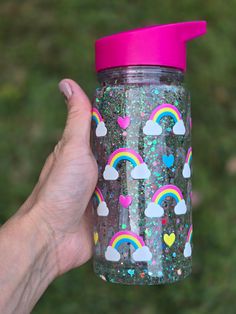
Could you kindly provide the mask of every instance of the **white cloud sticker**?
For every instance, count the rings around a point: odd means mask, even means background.
[[[135,179],[147,179],[149,178],[151,174],[150,171],[145,163],[141,163],[143,164],[138,165],[134,168],[132,169],[131,174],[132,178]]]
[[[98,137],[102,137],[106,135],[107,133],[107,129],[104,122],[102,121],[103,122],[99,122],[96,128],[96,136]]]
[[[185,131],[185,127],[183,121],[184,120],[180,120],[176,122],[173,128],[173,133],[177,135],[184,135],[186,130]]]
[[[137,249],[132,255],[133,259],[136,261],[150,261],[152,258],[152,254],[147,246],[143,246],[143,247]]]
[[[152,120],[148,120],[145,125],[143,129],[143,133],[147,135],[160,135],[162,132],[162,127],[157,123]]]
[[[116,249],[111,246],[108,246],[105,252],[105,256],[106,260],[111,261],[119,261],[120,259],[120,254]]]
[[[174,209],[176,215],[181,215],[186,213],[187,209],[186,204],[184,199],[181,200],[181,201],[177,203]]]
[[[97,208],[97,212],[98,216],[108,216],[109,212],[109,210],[105,201],[102,201]]]
[[[190,167],[188,163],[185,163],[183,169],[182,173],[184,178],[190,178],[191,176],[191,171]]]
[[[185,244],[184,253],[184,257],[190,257],[192,254],[192,250],[190,242],[186,242]]]
[[[150,202],[145,210],[145,214],[146,216],[151,218],[152,217],[162,217],[164,215],[164,211],[162,207],[158,204],[153,203],[155,202]]]
[[[106,165],[105,169],[103,173],[103,176],[105,180],[116,180],[119,176],[119,174],[116,169],[110,166],[111,165]]]

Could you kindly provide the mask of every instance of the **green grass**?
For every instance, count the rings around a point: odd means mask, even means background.
[[[205,19],[209,22],[208,35],[189,44],[187,82],[192,94],[194,165],[193,187],[201,196],[202,202],[194,209],[194,252],[193,275],[185,281],[172,285],[152,287],[130,287],[106,284],[94,276],[90,263],[59,278],[51,285],[34,310],[35,314],[123,313],[140,314],[207,314],[236,313],[236,252],[235,248],[236,238],[235,222],[236,186],[235,173],[226,171],[226,165],[229,159],[236,158],[236,87],[236,57],[235,16],[236,0],[223,1],[219,0],[144,0],[106,0],[32,0],[10,1],[0,0],[0,132],[1,136],[0,147],[1,162],[0,167],[0,218],[1,224],[14,213],[30,192],[37,179],[45,158],[53,148],[62,132],[66,115],[66,109],[62,98],[57,88],[58,81],[65,76],[77,80],[91,97],[96,86],[96,79],[93,61],[93,44],[95,39],[103,35],[149,24],[198,19]]]

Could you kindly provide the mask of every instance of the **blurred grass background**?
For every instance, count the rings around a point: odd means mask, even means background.
[[[0,0],[0,138],[0,218],[1,224],[12,215],[27,196],[36,182],[43,163],[62,133],[66,114],[64,102],[57,88],[58,81],[65,76],[77,80],[91,97],[96,86],[96,80],[93,61],[93,43],[96,38],[115,32],[151,24],[200,19],[206,19],[208,23],[208,35],[189,44],[187,82],[192,94],[194,165],[193,187],[194,191],[194,251],[193,274],[189,279],[173,285],[150,287],[130,287],[108,284],[95,277],[90,263],[59,278],[52,284],[32,312],[36,314],[118,313],[145,314],[164,313],[187,314],[236,313],[236,229],[234,224],[236,220],[235,208],[236,200],[236,56],[236,0],[164,0],[121,0],[117,1],[107,0],[32,0],[10,1]]]

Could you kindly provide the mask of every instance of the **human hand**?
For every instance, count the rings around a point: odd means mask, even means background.
[[[88,98],[79,86],[73,80],[65,79],[60,82],[59,86],[60,90],[65,96],[68,109],[68,116],[65,129],[62,138],[48,158],[44,166],[37,184],[30,196],[17,213],[19,215],[26,214],[31,222],[45,236],[50,247],[51,255],[56,261],[57,271],[56,276],[61,274],[84,263],[91,257],[92,251],[92,237],[91,208],[87,207],[97,181],[97,165],[90,148],[90,138],[91,106]]]
[[[0,312],[7,314],[15,313],[22,314],[30,313],[32,309],[49,284],[58,276],[73,268],[77,267],[86,262],[92,256],[92,216],[91,209],[88,204],[97,182],[97,165],[90,148],[91,105],[87,97],[82,90],[74,81],[67,79],[60,82],[59,87],[66,99],[68,110],[68,116],[65,129],[62,138],[48,158],[41,172],[38,182],[30,196],[17,212],[0,228],[0,287],[1,291],[0,306]]]

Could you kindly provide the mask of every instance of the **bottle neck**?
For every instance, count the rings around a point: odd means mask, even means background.
[[[120,67],[108,69],[101,71],[97,73],[99,83],[104,86],[104,85],[125,84],[153,84],[178,85],[182,85],[184,81],[184,74],[181,70],[173,68],[164,67],[156,66],[130,66],[126,67]]]

